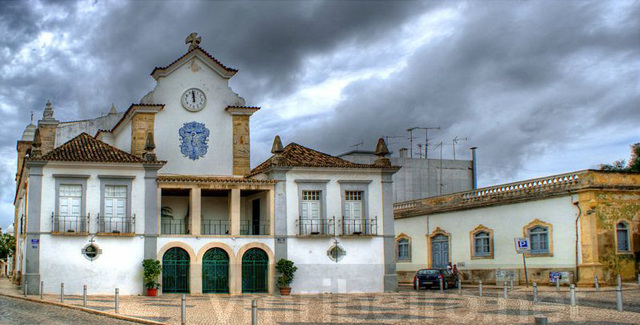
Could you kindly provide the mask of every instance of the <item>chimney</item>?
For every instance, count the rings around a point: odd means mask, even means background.
[[[403,148],[399,149],[399,157],[402,158],[407,158],[407,154],[408,150],[407,148]]]
[[[53,117],[54,113],[54,110],[50,101],[47,101],[45,109],[43,113],[43,118],[38,121],[38,130],[40,134],[41,142],[42,143],[41,148],[42,155],[43,155],[51,151],[55,148],[56,132],[57,126],[59,122]]]
[[[476,151],[477,147],[471,147],[470,149],[472,152],[472,168],[471,166],[472,172],[472,181],[473,189],[477,189],[477,162]]]

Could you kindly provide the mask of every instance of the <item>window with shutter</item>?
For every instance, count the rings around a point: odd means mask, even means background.
[[[617,233],[617,250],[620,252],[629,252],[630,250],[629,232],[629,228],[626,222],[619,222],[616,227]]]
[[[549,247],[548,228],[540,226],[535,227],[530,229],[529,233],[530,237],[531,245],[531,254],[545,254],[549,253]]]
[[[82,185],[60,185],[59,190],[59,200],[58,215],[62,217],[79,217],[81,213]]]
[[[118,217],[122,218],[126,217],[127,195],[127,186],[121,185],[105,185],[104,204],[104,209],[105,217],[109,218]]]

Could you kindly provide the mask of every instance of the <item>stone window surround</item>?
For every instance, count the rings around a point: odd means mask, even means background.
[[[298,193],[298,217],[302,216],[302,207],[303,191],[320,191],[320,216],[319,214],[320,219],[325,220],[327,219],[327,211],[326,207],[327,203],[326,197],[327,193],[327,184],[330,180],[312,179],[298,179],[294,181],[297,183]]]
[[[481,224],[469,232],[470,242],[470,257],[472,260],[477,259],[494,259],[494,239],[493,230]],[[487,232],[489,235],[489,256],[476,256],[475,249],[475,235],[480,232]]]
[[[411,263],[412,261],[412,243],[411,238],[407,235],[403,233],[400,233],[395,239],[396,258],[396,262],[399,263]],[[408,251],[409,255],[408,259],[401,259],[403,260],[398,259],[398,249],[399,241],[403,239],[407,239],[409,247]]]
[[[548,253],[536,254],[529,253],[524,255],[527,257],[553,257],[553,228],[552,224],[543,221],[539,219],[536,219],[531,222],[523,227],[523,236],[529,238],[529,230],[538,226],[547,228],[548,234]]]
[[[626,219],[620,219],[615,222],[613,227],[615,246],[616,255],[625,255],[634,254],[633,240],[632,231],[632,224]],[[617,226],[621,223],[625,223],[627,228],[627,237],[629,248],[629,250],[625,251],[621,251],[618,249],[618,245]]]
[[[81,208],[80,214],[82,218],[86,216],[87,180],[91,175],[77,174],[53,174],[53,178],[55,179],[55,206],[54,215],[57,216],[59,215],[60,193],[60,185],[81,185],[82,189]],[[53,230],[53,225],[51,225],[51,229]],[[89,226],[87,223],[87,227]]]

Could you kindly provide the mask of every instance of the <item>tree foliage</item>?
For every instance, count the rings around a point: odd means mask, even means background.
[[[625,164],[625,160],[623,159],[615,161],[611,164],[600,164],[600,170],[609,171],[639,172],[640,172],[640,142],[635,144],[631,145],[631,157],[628,164]]]
[[[15,247],[16,243],[15,238],[13,235],[6,233],[0,233],[0,260],[5,260],[8,256],[13,255],[15,251]]]

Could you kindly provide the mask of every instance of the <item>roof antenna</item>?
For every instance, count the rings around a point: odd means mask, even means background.
[[[357,151],[362,144],[363,146],[364,140],[361,140],[360,142],[350,146],[350,147],[354,148],[352,147],[355,147],[355,151],[356,149]]]
[[[31,111],[30,124],[33,124],[33,111]]]

